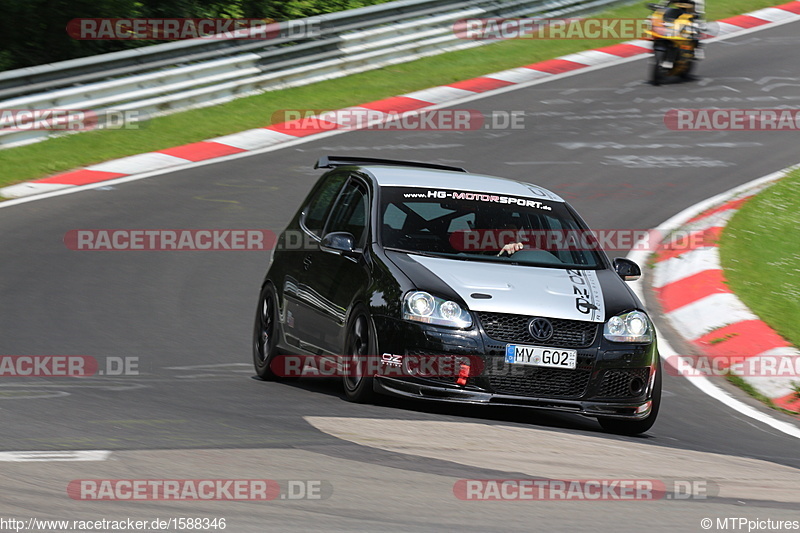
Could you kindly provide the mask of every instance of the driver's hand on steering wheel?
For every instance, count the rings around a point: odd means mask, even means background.
[[[509,256],[513,255],[514,253],[523,249],[524,247],[523,243],[519,242],[514,243],[510,243],[505,245],[502,249],[496,256],[501,256],[505,253]]]

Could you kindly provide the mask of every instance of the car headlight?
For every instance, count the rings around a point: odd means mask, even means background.
[[[457,303],[433,296],[425,291],[415,291],[407,294],[404,299],[403,310],[403,318],[426,323],[461,328],[466,328],[472,325],[471,315]]]
[[[610,341],[619,342],[624,342],[647,343],[652,342],[653,336],[653,330],[646,314],[640,311],[634,311],[615,316],[608,320],[604,327],[604,337]]]

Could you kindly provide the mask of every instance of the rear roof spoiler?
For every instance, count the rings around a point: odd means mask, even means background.
[[[325,168],[334,168],[340,166],[386,165],[422,168],[461,172],[467,172],[464,168],[430,163],[386,159],[361,157],[339,156],[322,156],[314,165],[314,169]]]

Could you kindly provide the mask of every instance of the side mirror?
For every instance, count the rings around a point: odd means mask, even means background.
[[[625,258],[617,258],[613,260],[614,268],[618,275],[625,281],[637,281],[641,276],[641,268],[634,262]]]
[[[351,257],[357,256],[359,252],[355,250],[355,238],[351,233],[345,232],[332,232],[325,235],[320,242],[320,249],[330,253],[334,253]]]

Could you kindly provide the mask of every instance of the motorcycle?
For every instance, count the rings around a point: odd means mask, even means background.
[[[676,76],[686,80],[691,79],[695,64],[700,59],[699,40],[701,30],[696,20],[697,16],[692,10],[693,5],[680,3],[664,4],[651,3],[647,5],[653,12],[648,19],[648,25],[645,31],[645,39],[653,41],[653,58],[649,67],[649,75],[652,85],[660,85],[668,76]]]

